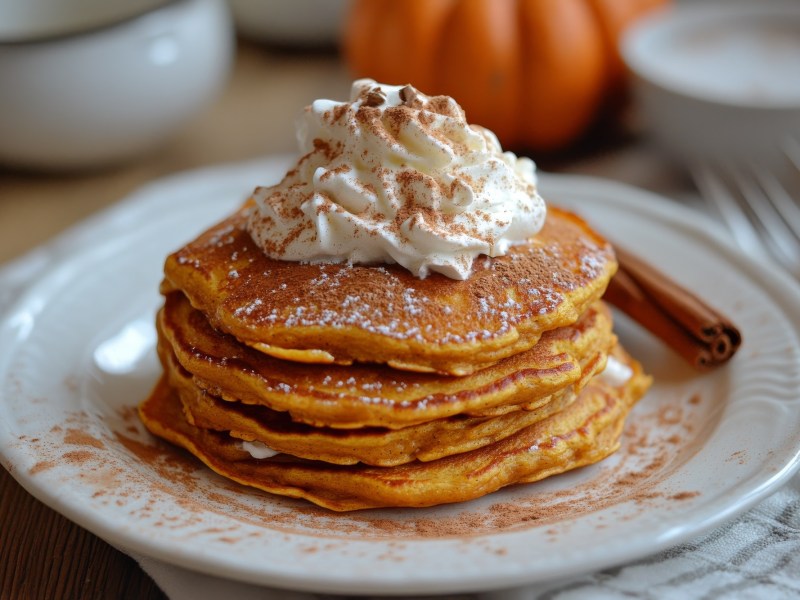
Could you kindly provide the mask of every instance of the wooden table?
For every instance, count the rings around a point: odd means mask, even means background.
[[[350,77],[334,52],[280,52],[240,43],[230,83],[218,101],[184,127],[161,148],[132,162],[99,172],[62,175],[0,171],[0,264],[15,258],[96,211],[114,203],[147,181],[178,171],[251,158],[270,153],[297,151],[293,116],[299,116],[302,107],[319,97],[345,99],[349,93]],[[51,598],[60,600],[110,598],[156,599],[165,597],[135,561],[35,500],[4,470],[0,468],[0,598]]]

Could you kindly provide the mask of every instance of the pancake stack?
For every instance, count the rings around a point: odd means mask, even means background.
[[[454,280],[435,273],[422,280],[396,265],[311,264],[270,259],[253,242],[247,230],[250,203],[167,258],[161,290],[166,299],[157,317],[158,351],[165,372],[150,397],[140,407],[140,416],[152,433],[188,450],[216,472],[239,483],[280,495],[302,498],[336,511],[383,507],[418,507],[469,500],[511,484],[530,482],[601,460],[617,449],[625,416],[650,384],[637,362],[624,352],[613,333],[611,313],[600,299],[617,266],[611,246],[576,216],[550,207],[544,228],[526,244],[513,246],[505,256],[477,260],[468,279]],[[609,377],[605,367],[610,360],[625,377]]]

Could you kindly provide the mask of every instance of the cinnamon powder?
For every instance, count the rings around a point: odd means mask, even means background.
[[[310,534],[321,539],[344,540],[353,535],[366,539],[402,539],[448,538],[471,539],[500,531],[543,528],[555,536],[572,520],[630,501],[645,511],[648,501],[686,502],[700,495],[699,490],[663,490],[658,486],[670,474],[672,461],[685,445],[695,410],[684,411],[680,423],[658,406],[635,414],[625,433],[621,450],[608,461],[560,477],[572,484],[560,489],[538,484],[519,485],[472,503],[423,509],[377,510],[343,514],[333,513],[298,500],[277,497],[237,485],[213,474],[187,453],[143,434],[130,435],[131,420],[137,418],[134,410],[128,406],[121,411],[121,429],[100,439],[89,432],[97,417],[80,413],[72,416],[69,428],[54,427],[36,443],[27,438],[19,443],[34,444],[42,460],[29,470],[34,475],[64,464],[84,469],[85,483],[96,486],[93,501],[122,507],[131,506],[131,514],[161,527],[213,536],[224,543],[232,544],[264,534]],[[225,530],[197,529],[211,514],[235,524]],[[140,468],[126,467],[127,456],[136,461]],[[502,553],[503,548],[487,547],[487,552]],[[607,527],[610,522],[597,519],[597,527]],[[245,526],[256,527],[257,531],[247,531]]]

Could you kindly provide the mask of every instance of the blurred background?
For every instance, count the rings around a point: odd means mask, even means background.
[[[352,78],[366,75],[387,83],[410,82],[426,93],[450,93],[465,107],[469,120],[495,130],[506,148],[534,157],[543,168],[562,169],[591,154],[625,143],[637,132],[626,111],[627,76],[616,44],[624,29],[636,18],[666,4],[666,0],[582,0],[553,3],[521,3],[532,8],[519,16],[515,2],[300,0],[133,0],[109,4],[95,0],[0,2],[0,263],[18,256],[71,224],[121,198],[145,182],[177,171],[276,153],[296,152],[294,124],[303,107],[316,98],[347,99]]]
[[[786,149],[800,163],[800,4],[793,0],[571,0],[492,0],[131,0],[109,3],[98,0],[0,0],[0,263],[20,255],[76,221],[121,198],[144,182],[178,171],[295,150],[294,122],[304,106],[317,98],[347,99],[352,78],[367,76],[389,84],[411,83],[426,94],[450,94],[463,106],[470,121],[493,129],[506,149],[532,157],[543,170],[603,175],[664,192],[695,190],[687,175],[707,190],[723,176],[710,163],[772,156],[770,171],[783,171]],[[800,263],[800,242],[789,241],[781,258]],[[781,228],[772,217],[766,228]]]
[[[796,0],[751,2],[687,0],[123,0],[111,3],[100,0],[0,0],[0,267],[154,179],[185,170],[296,151],[295,122],[305,105],[317,98],[347,99],[353,78],[365,76],[390,84],[411,83],[425,93],[453,95],[472,121],[494,130],[506,148],[533,158],[542,170],[595,175],[621,180],[724,215],[703,185],[715,182],[712,163],[759,159],[788,138],[800,139],[800,7]],[[0,471],[0,597],[15,597],[8,590],[28,590],[35,579],[46,597],[162,597],[133,561],[34,501],[4,471]],[[788,264],[800,265],[800,242],[787,245]],[[784,169],[784,151],[768,166],[770,173]],[[703,8],[698,15],[683,16],[684,7]],[[788,205],[797,213],[797,196],[788,192]],[[753,213],[739,198],[739,216]]]

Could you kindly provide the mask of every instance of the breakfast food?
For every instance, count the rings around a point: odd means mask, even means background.
[[[166,258],[161,290],[166,299],[157,317],[158,351],[165,373],[139,412],[149,431],[190,451],[215,471],[235,481],[281,495],[303,498],[335,510],[429,505],[473,499],[510,484],[533,481],[600,460],[617,449],[624,419],[651,381],[613,335],[611,313],[600,299],[618,266],[611,246],[575,215],[546,205],[536,191],[533,163],[501,150],[492,133],[469,124],[452,98],[425,96],[409,86],[399,87],[356,81],[351,102],[316,101],[307,111],[301,134],[302,158],[277,186],[257,189],[244,206]]]
[[[242,437],[256,437],[274,449],[312,459],[328,436],[327,446],[336,442],[349,446],[363,436],[371,452],[378,451],[378,442],[386,437],[384,453],[399,452],[399,440],[413,440],[413,450],[441,455],[453,452],[453,445],[441,443],[449,427],[456,427],[454,443],[468,441],[467,430],[489,417],[506,416],[504,429],[523,426],[538,411],[551,411],[561,398],[572,399],[604,365],[606,356],[613,342],[610,314],[599,302],[574,325],[546,333],[535,348],[465,377],[447,377],[418,373],[398,373],[382,365],[339,366],[320,368],[298,363],[292,365],[243,346],[212,329],[203,315],[178,295],[168,297],[158,319],[159,351],[172,386],[179,390],[190,420],[205,406],[205,413],[216,412],[209,427],[243,432]],[[291,432],[317,439],[305,452],[291,448],[291,441],[281,439]],[[212,427],[223,420],[239,419],[240,427]],[[357,463],[345,456],[328,462]],[[428,439],[432,446],[426,449],[421,439]],[[376,428],[388,429],[377,437]],[[360,456],[361,461],[380,465]],[[245,415],[252,415],[247,425]]]

